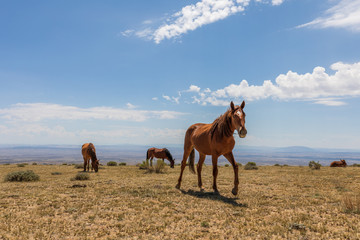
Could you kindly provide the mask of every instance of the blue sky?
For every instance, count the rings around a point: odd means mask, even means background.
[[[166,0],[98,1],[87,0],[83,1],[0,1],[0,144],[80,144],[91,141],[98,145],[113,144],[139,144],[159,146],[182,143],[186,129],[193,123],[201,122],[210,123],[227,109],[231,100],[238,104],[245,100],[246,124],[248,135],[245,139],[236,139],[238,145],[259,146],[290,146],[299,145],[311,147],[360,149],[359,105],[360,97],[360,0],[207,0],[170,1]]]

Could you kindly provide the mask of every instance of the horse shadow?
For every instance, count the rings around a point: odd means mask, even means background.
[[[184,191],[186,190],[180,190],[182,193],[188,195],[196,197],[202,199],[209,199],[211,200],[223,202],[234,206],[237,207],[242,207],[246,208],[249,206],[245,203],[238,203],[236,200],[240,199],[236,197],[231,198],[224,196],[219,193],[211,192],[207,192],[190,190]]]

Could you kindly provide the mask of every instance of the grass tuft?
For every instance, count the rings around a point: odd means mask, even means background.
[[[347,213],[351,213],[360,214],[360,195],[350,196],[351,195],[346,195],[343,199],[342,204],[343,202],[344,212]]]
[[[78,172],[74,178],[71,178],[72,181],[77,180],[83,181],[84,180],[89,180],[90,178],[89,174],[84,172],[79,172],[79,174]]]

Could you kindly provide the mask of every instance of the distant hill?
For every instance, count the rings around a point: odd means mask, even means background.
[[[360,164],[360,151],[328,149],[316,149],[300,146],[294,146],[281,148],[265,147],[240,146],[236,145],[233,152],[237,162],[244,164],[248,162],[255,162],[259,165],[272,165],[276,164],[299,165],[308,165],[309,161],[319,161],[322,165],[327,166],[334,160],[345,159],[349,165],[356,163]],[[65,163],[82,163],[81,146],[71,145],[48,145],[30,146],[8,145],[0,145],[0,164],[9,163],[13,163],[32,162],[54,164]],[[175,159],[176,164],[181,163],[183,152],[183,145],[159,145],[153,146],[131,145],[96,145],[97,155],[101,163],[105,163],[109,161],[124,162],[128,164],[135,164],[140,163],[145,160],[146,152],[149,147],[167,147]],[[220,165],[228,164],[228,162],[224,157],[220,157],[218,161]],[[211,165],[211,157],[208,155],[204,164]],[[195,155],[197,162],[198,156],[197,151]]]

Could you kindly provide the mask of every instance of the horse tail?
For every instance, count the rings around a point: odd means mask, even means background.
[[[164,148],[164,151],[167,157],[170,161],[173,161],[173,158],[171,154],[167,148]]]
[[[149,153],[150,149],[148,149],[146,155],[146,160],[149,159]]]
[[[193,148],[189,156],[189,167],[191,172],[195,174],[195,166],[194,162],[195,158],[195,152],[194,148]]]

